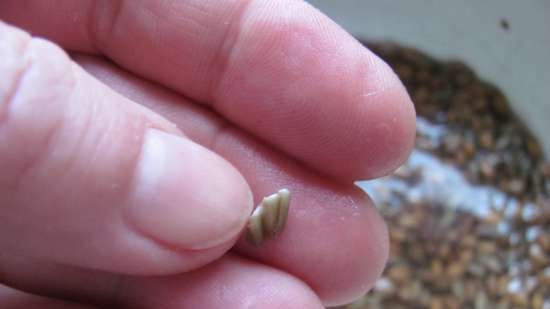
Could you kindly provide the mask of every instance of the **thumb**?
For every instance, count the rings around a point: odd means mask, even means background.
[[[186,138],[167,120],[117,94],[96,80],[71,61],[61,49],[44,40],[31,38],[28,34],[0,22],[0,248],[11,253],[41,258],[56,262],[117,272],[155,274],[191,269],[215,259],[231,247],[243,227],[252,208],[251,192],[243,177],[224,159]]]

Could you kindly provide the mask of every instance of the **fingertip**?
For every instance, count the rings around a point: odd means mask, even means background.
[[[166,133],[150,128],[145,134],[142,151],[137,164],[137,170],[126,213],[133,226],[152,238],[185,250],[196,250],[212,248],[230,242],[234,242],[246,223],[252,208],[252,193],[243,176],[228,162],[209,150],[184,137]]]
[[[323,272],[318,271],[318,277],[314,279],[315,285],[315,290],[322,299],[325,306],[336,306],[349,303],[368,292],[383,272],[389,255],[389,238],[386,223],[377,211],[369,197],[362,192],[357,192],[350,195],[354,205],[361,208],[354,218],[341,225],[334,226],[339,235],[330,236],[334,242],[331,247],[339,253],[327,252],[326,254],[333,254],[333,259],[325,261],[326,265],[317,266],[321,269],[329,269]],[[323,238],[328,239],[329,235]]]
[[[361,231],[355,235],[350,234],[348,246],[353,248],[353,254],[350,254],[346,264],[355,271],[346,272],[346,277],[342,279],[342,283],[337,290],[326,286],[323,295],[323,301],[326,306],[334,306],[346,304],[360,297],[369,291],[374,285],[376,281],[381,275],[385,267],[389,254],[389,238],[387,226],[383,218],[379,214],[370,199],[365,195],[364,206],[367,212],[362,216]]]
[[[308,284],[319,296],[325,305],[339,305],[349,302],[362,295],[372,286],[383,270],[388,256],[388,236],[384,221],[380,216],[365,193],[356,188],[342,187],[335,187],[333,182],[329,191],[324,188],[293,186],[289,188],[293,193],[293,198],[286,227],[277,239],[267,241],[260,247],[255,247],[244,241],[240,242],[237,247],[238,252],[284,270],[296,276]]]
[[[414,105],[406,89],[391,68],[381,59],[368,50],[364,51],[371,59],[370,64],[372,72],[364,74],[364,91],[360,99],[358,114],[364,114],[364,119],[357,130],[356,142],[358,146],[357,153],[363,153],[361,162],[357,165],[355,171],[351,165],[348,170],[353,180],[375,178],[386,175],[395,169],[407,159],[414,145],[416,129],[416,115]]]

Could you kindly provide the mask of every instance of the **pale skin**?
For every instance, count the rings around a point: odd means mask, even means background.
[[[405,90],[390,68],[325,16],[301,1],[95,1],[5,0],[0,2],[0,103],[0,284],[0,308],[136,308],[153,309],[198,308],[318,308],[347,302],[367,291],[382,271],[388,252],[387,231],[370,200],[352,184],[354,180],[375,178],[390,172],[406,159],[414,140],[414,109]],[[257,247],[249,244],[242,233],[255,204],[283,187],[292,191],[292,204],[283,233]]]

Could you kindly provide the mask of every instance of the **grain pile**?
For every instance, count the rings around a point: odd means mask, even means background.
[[[506,309],[526,308],[550,309],[550,205],[548,198],[550,191],[550,165],[544,160],[540,145],[513,113],[504,95],[495,87],[479,79],[473,71],[459,61],[439,61],[416,50],[389,43],[368,43],[367,46],[390,64],[403,81],[415,103],[418,116],[430,123],[445,128],[437,138],[417,132],[416,149],[431,153],[444,162],[458,168],[469,182],[475,185],[493,187],[506,197],[479,206],[490,210],[483,215],[448,205],[444,201],[421,197],[411,198],[399,191],[391,191],[386,200],[378,201],[389,226],[391,242],[391,257],[384,275],[370,293],[355,303],[341,308],[441,309],[445,308]],[[391,177],[404,181],[412,186],[431,171],[420,171],[405,164]]]

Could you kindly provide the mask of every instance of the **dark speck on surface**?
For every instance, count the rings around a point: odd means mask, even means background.
[[[507,19],[503,18],[501,18],[500,21],[500,25],[503,30],[508,31],[510,29],[510,25]]]

